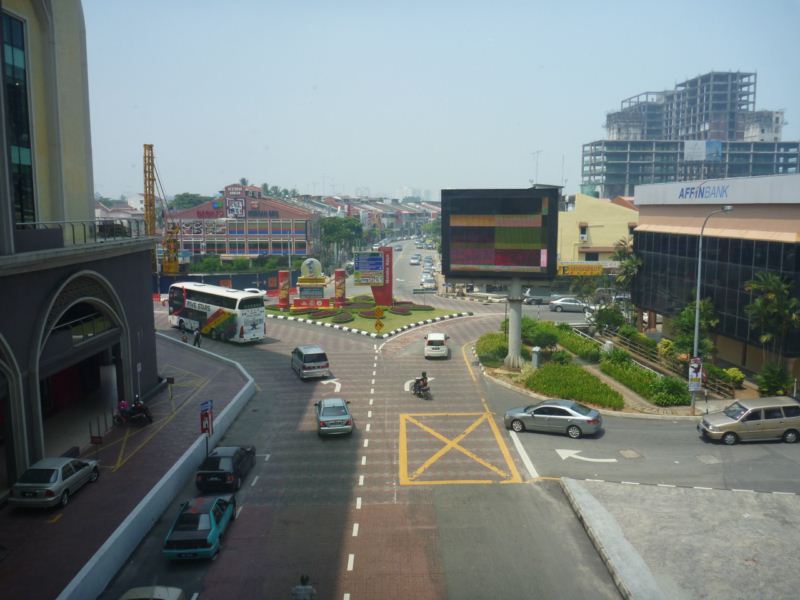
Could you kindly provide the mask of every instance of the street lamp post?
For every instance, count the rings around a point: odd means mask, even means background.
[[[706,216],[700,231],[698,243],[697,273],[696,284],[696,292],[693,345],[693,358],[699,358],[699,334],[700,312],[701,290],[702,254],[703,232],[710,218],[714,215],[720,213],[728,213],[733,210],[733,206],[725,204],[722,208],[714,210]],[[691,395],[691,406],[692,414],[694,414],[695,408],[696,391],[692,390]]]

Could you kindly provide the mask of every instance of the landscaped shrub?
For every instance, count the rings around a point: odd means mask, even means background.
[[[332,322],[339,324],[346,323],[354,320],[353,315],[347,311],[343,311],[333,317]]]
[[[347,307],[354,310],[367,309],[374,309],[375,306],[374,303],[355,302],[351,302]]]
[[[736,367],[732,367],[723,370],[726,375],[727,381],[737,389],[743,389],[743,384],[745,377],[744,373]]]
[[[412,305],[414,304],[412,301],[400,300],[395,300],[392,306],[399,307]]]
[[[688,405],[692,402],[687,387],[686,381],[675,377],[668,376],[659,378],[652,386],[650,400],[655,404],[659,406],[677,406]]]
[[[364,310],[366,311],[361,311],[357,314],[361,317],[371,319],[377,319],[378,317],[376,314],[375,310]]]
[[[528,317],[523,317],[521,325],[521,333],[522,341],[531,346],[538,346],[545,350],[555,347],[558,341],[558,333],[552,325],[549,326],[544,322],[532,319]]]
[[[577,365],[571,364],[563,365],[550,362],[546,364],[531,375],[524,382],[527,387],[537,392],[548,396],[575,400],[618,410],[622,408],[624,403],[621,395],[594,376],[587,372]]]
[[[580,336],[573,331],[568,325],[566,329],[559,327],[559,337],[558,342],[560,345],[588,362],[595,363],[600,360],[600,346],[595,342]]]
[[[410,315],[411,311],[409,307],[405,306],[399,306],[395,305],[389,309],[390,313],[398,315]]]
[[[408,307],[410,310],[417,311],[430,311],[434,310],[434,307],[429,305],[413,304]]]
[[[312,312],[310,316],[313,318],[318,319],[331,317],[339,314],[340,310],[329,310],[319,310]]]
[[[302,315],[306,315],[316,311],[316,309],[312,308],[303,308],[299,309],[292,309],[290,313],[294,316]]]
[[[572,355],[568,352],[564,350],[557,350],[559,351],[552,352],[550,356],[550,362],[564,365],[568,364],[572,362]]]
[[[662,338],[657,344],[657,351],[659,356],[663,358],[671,358],[675,356],[675,344],[671,339],[667,338]]]
[[[613,361],[610,356],[604,357],[600,363],[600,368],[602,372],[616,380],[646,399],[650,399],[653,392],[653,384],[659,379],[658,375],[637,365],[627,357],[623,360],[618,353]]]
[[[374,305],[374,299],[371,295],[365,294],[360,294],[352,297],[352,302],[362,303],[366,303]]]
[[[508,352],[507,337],[502,333],[497,333],[493,332],[482,335],[476,343],[475,349],[481,363],[486,366],[495,367],[500,365]]]
[[[763,366],[761,371],[755,378],[760,396],[771,396],[788,394],[792,387],[793,381],[787,370],[781,365],[774,363],[768,363]]]

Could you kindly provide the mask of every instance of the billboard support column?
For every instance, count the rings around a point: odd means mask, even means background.
[[[521,330],[522,308],[522,287],[520,278],[514,278],[510,280],[509,295],[507,300],[508,316],[508,353],[504,361],[504,367],[511,369],[520,369],[523,364],[521,353]]]
[[[285,310],[289,308],[290,294],[290,282],[291,272],[287,270],[278,270],[278,285],[279,291],[277,304],[281,309]]]
[[[338,308],[343,306],[346,299],[346,273],[345,269],[335,269],[334,274],[334,306]]]

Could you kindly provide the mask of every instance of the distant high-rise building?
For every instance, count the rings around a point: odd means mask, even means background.
[[[622,101],[620,110],[609,113],[606,119],[607,139],[584,144],[582,155],[582,192],[608,197],[633,194],[635,185],[716,177],[732,177],[796,173],[800,159],[800,142],[781,142],[784,111],[755,110],[756,74],[737,72],[710,72],[679,84],[672,90],[642,93]]]

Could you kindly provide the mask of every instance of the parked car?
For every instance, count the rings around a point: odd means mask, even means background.
[[[69,503],[70,499],[84,484],[97,481],[99,477],[99,461],[90,459],[79,459],[64,457],[41,459],[29,467],[11,488],[8,500],[9,505],[35,507],[52,507],[57,505],[64,507]]]
[[[354,426],[354,420],[348,406],[350,402],[338,397],[332,397],[323,399],[315,404],[317,423],[317,431],[319,436],[348,434],[352,433]]]
[[[511,409],[504,414],[504,423],[506,427],[516,432],[529,431],[560,433],[565,434],[574,439],[597,433],[602,427],[602,417],[599,412],[572,400],[553,399],[544,401],[537,404]]]
[[[220,496],[201,496],[185,502],[180,507],[178,515],[165,538],[162,550],[163,555],[171,559],[196,559],[211,558],[219,552],[221,540],[232,521],[236,519],[236,497],[232,494]]]
[[[449,337],[443,333],[433,332],[425,335],[424,356],[426,358],[449,358],[449,348],[447,344]]]
[[[780,439],[788,443],[796,443],[800,434],[800,404],[789,396],[737,400],[723,410],[705,415],[697,426],[698,431],[702,436],[714,440],[722,440],[725,444],[732,445],[740,441],[747,441]]]
[[[255,463],[255,446],[225,446],[215,448],[205,459],[197,471],[195,481],[197,489],[202,492],[227,490],[234,491],[240,489],[242,482]]]
[[[567,297],[565,298],[560,298],[556,300],[551,300],[549,303],[549,310],[557,312],[586,312],[587,310],[591,310],[591,306],[587,303],[575,298]]]
[[[329,377],[331,374],[329,361],[326,353],[319,345],[303,345],[297,347],[292,351],[291,360],[291,367],[301,379],[317,377]]]

